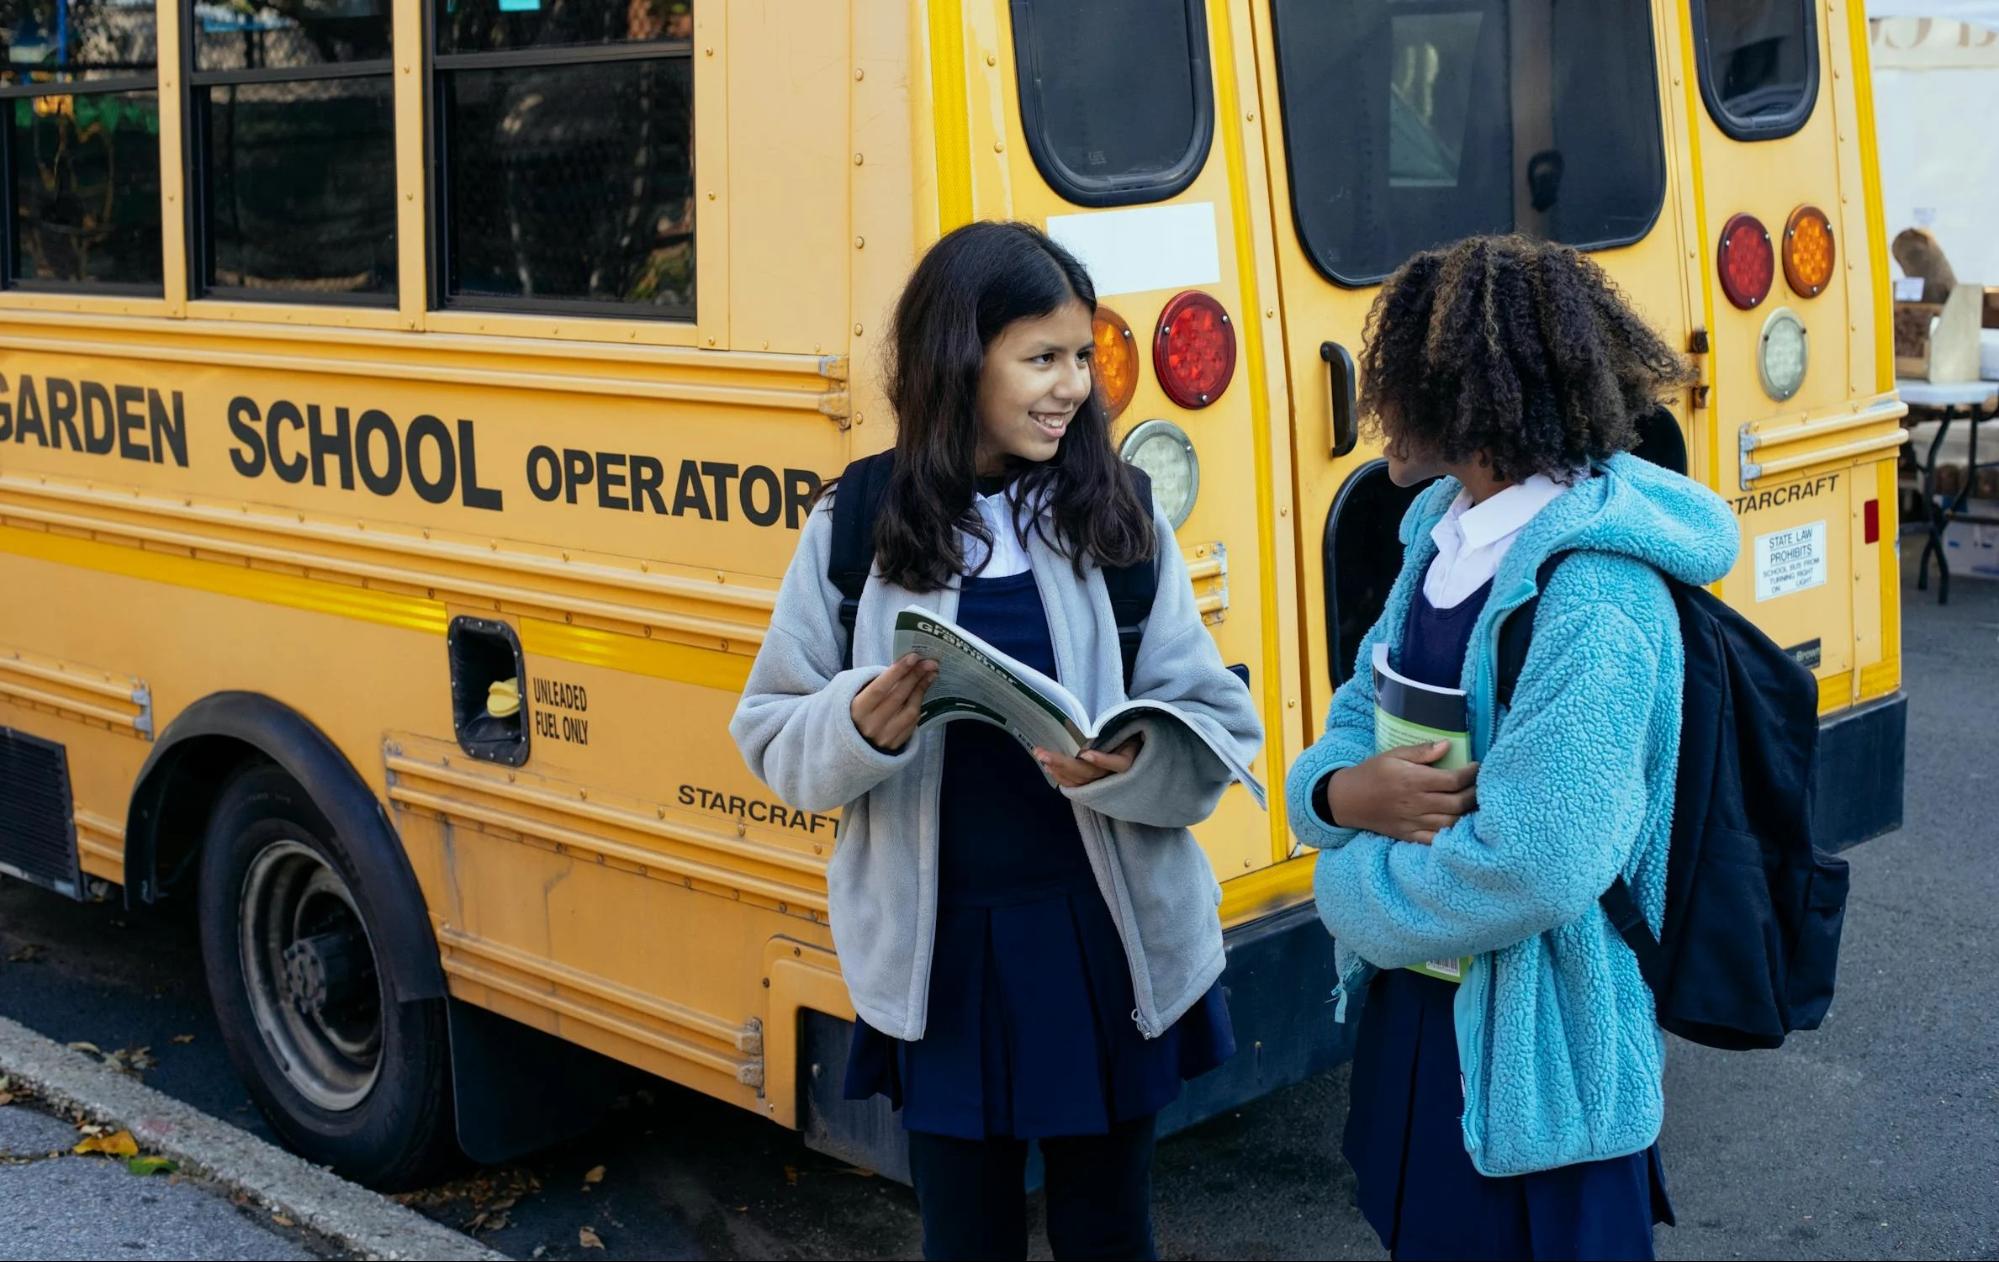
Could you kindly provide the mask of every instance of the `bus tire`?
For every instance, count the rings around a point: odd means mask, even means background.
[[[201,943],[208,988],[231,1062],[274,1129],[301,1155],[359,1183],[390,1189],[416,1185],[454,1155],[446,1008],[443,997],[397,1002],[378,971],[374,945],[391,937],[365,914],[353,894],[355,864],[319,808],[283,769],[261,762],[238,773],[220,793],[204,839],[198,898]]]

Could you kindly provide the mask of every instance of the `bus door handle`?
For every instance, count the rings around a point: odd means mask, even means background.
[[[1328,364],[1331,429],[1330,456],[1335,459],[1346,456],[1354,450],[1358,442],[1357,389],[1357,371],[1353,358],[1346,348],[1337,342],[1327,341],[1321,343],[1320,356]]]

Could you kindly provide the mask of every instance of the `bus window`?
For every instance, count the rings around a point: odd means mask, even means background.
[[[112,0],[21,0],[0,5],[0,97],[10,98],[4,140],[7,196],[6,280],[20,288],[75,289],[158,294],[162,283],[156,9]]]
[[[551,310],[693,319],[695,302],[692,125],[692,0],[432,0],[440,217],[437,229],[444,264],[439,299],[448,306],[517,311]]]
[[[1102,206],[1161,200],[1179,193],[1200,173],[1214,130],[1204,5],[1194,0],[1096,0],[1086,5],[1013,0],[1012,13],[1022,122],[1033,159],[1052,189],[1080,205]]]
[[[1699,68],[1701,93],[1716,124],[1731,137],[1743,140],[1775,139],[1795,133],[1809,117],[1817,94],[1818,58],[1812,0],[1696,0],[1692,8],[1696,37],[1700,45]]]
[[[396,290],[396,228],[393,89],[389,0],[363,0],[338,6],[299,9],[193,7],[191,153],[196,197],[194,273],[205,293],[236,298],[392,303]]]
[[[1597,0],[1589,4],[1558,4],[1550,0],[1364,0],[1335,6],[1312,0],[1273,0],[1274,26],[1295,219],[1301,239],[1320,272],[1347,286],[1375,282],[1415,252],[1471,234],[1514,229],[1592,249],[1631,243],[1647,234],[1663,202],[1664,171],[1650,7],[1644,0]]]

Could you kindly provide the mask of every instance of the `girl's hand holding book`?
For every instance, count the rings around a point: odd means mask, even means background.
[[[892,753],[903,749],[916,729],[923,700],[939,669],[936,662],[922,660],[912,653],[902,657],[855,695],[850,707],[850,714],[857,730],[874,748]]]
[[[1342,825],[1399,840],[1429,844],[1437,833],[1476,808],[1476,763],[1452,771],[1430,766],[1449,751],[1449,742],[1440,741],[1425,745],[1409,745],[1385,751],[1361,763],[1342,769],[1329,778],[1325,788],[1329,817]]]
[[[1084,750],[1074,759],[1052,750],[1036,749],[1033,754],[1037,761],[1061,787],[1070,788],[1080,787],[1110,775],[1123,773],[1131,768],[1143,744],[1143,735],[1136,735],[1111,751]]]

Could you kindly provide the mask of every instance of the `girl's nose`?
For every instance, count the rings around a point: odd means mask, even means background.
[[[1076,403],[1087,397],[1092,387],[1091,373],[1087,366],[1080,365],[1062,376],[1054,392],[1054,396],[1065,403]]]

